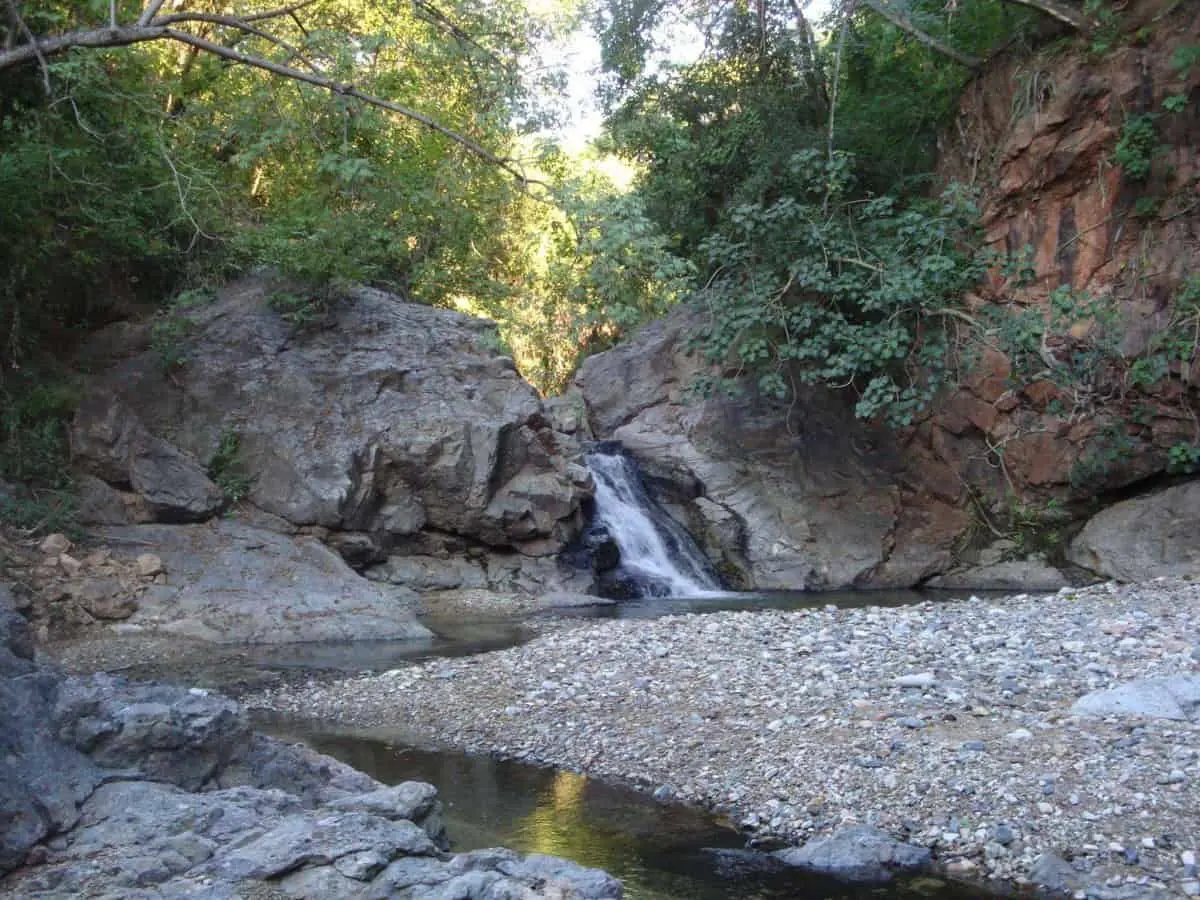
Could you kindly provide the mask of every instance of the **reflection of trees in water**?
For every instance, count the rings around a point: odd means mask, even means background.
[[[632,790],[591,780],[579,774],[458,753],[415,750],[364,737],[326,734],[294,723],[273,722],[266,729],[287,740],[301,740],[389,785],[412,779],[437,784],[453,851],[500,846],[564,857],[585,865],[604,869],[624,882],[627,900],[804,900],[904,900],[933,897],[939,900],[963,900],[985,896],[976,887],[957,890],[930,878],[893,882],[889,887],[852,887],[794,870],[778,871],[751,856],[715,854],[702,848],[743,846],[737,832],[696,811],[656,803]]]

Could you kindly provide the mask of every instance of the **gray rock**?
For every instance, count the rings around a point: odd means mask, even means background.
[[[834,876],[847,881],[860,882],[888,881],[895,873],[920,870],[929,866],[932,858],[930,851],[926,848],[894,840],[885,832],[870,826],[856,826],[838,831],[829,837],[812,840],[801,847],[777,851],[775,855],[789,865]]]
[[[61,677],[43,670],[17,676],[0,678],[0,811],[0,875],[19,865],[31,847],[48,835],[70,828],[78,820],[78,807],[100,782],[102,774],[92,761],[57,741],[46,725],[51,719]]]
[[[304,807],[309,808],[376,790],[379,784],[368,776],[344,764],[300,744],[291,744],[257,733],[252,738],[248,749],[223,767],[213,781],[218,788],[229,788],[241,786],[285,791],[294,796]]]
[[[1109,578],[1121,581],[1147,580],[1161,576],[1200,576],[1200,542],[1196,537],[1200,530],[1200,480],[1193,480],[1152,494],[1127,500],[1104,509],[1090,520],[1070,545],[1067,556],[1071,562]]]
[[[129,618],[138,608],[137,599],[129,593],[119,579],[113,576],[90,576],[68,585],[68,591],[84,610],[97,619],[108,620],[121,620]]]
[[[1051,591],[1060,589],[1069,583],[1065,575],[1058,569],[1040,559],[999,561],[992,564],[957,570],[930,579],[925,586],[938,589],[1003,590],[1018,591]]]
[[[131,524],[133,519],[123,494],[98,477],[84,473],[77,476],[75,484],[78,498],[77,518],[80,523],[86,525],[124,525]]]
[[[333,305],[326,327],[298,330],[283,320],[266,299],[271,287],[266,278],[249,278],[226,287],[215,301],[187,312],[193,326],[184,348],[187,357],[173,379],[164,379],[153,350],[131,354],[108,351],[109,335],[100,333],[85,350],[93,358],[95,391],[115,394],[147,429],[203,463],[212,459],[224,434],[239,434],[239,464],[252,479],[249,500],[260,509],[296,525],[313,525],[377,536],[379,549],[425,532],[454,534],[478,543],[552,555],[581,525],[580,503],[589,491],[568,468],[578,453],[577,439],[553,430],[536,391],[519,377],[511,360],[486,350],[495,326],[477,318],[417,304],[375,289],[354,289]],[[91,427],[76,426],[78,454],[94,473],[111,483],[126,479],[131,427],[99,406]]]
[[[897,686],[905,688],[927,688],[936,685],[937,681],[936,676],[931,672],[922,672],[920,673],[907,674],[895,678],[894,682]]]
[[[1179,675],[1163,678],[1139,679],[1108,690],[1098,691],[1082,696],[1071,708],[1072,714],[1083,716],[1141,716],[1183,721],[1200,721],[1200,675]]]
[[[68,679],[58,694],[52,721],[56,734],[64,743],[90,756],[102,768],[137,772],[140,776],[196,790],[208,782],[218,769],[248,749],[250,741],[250,727],[237,704],[218,695],[160,685],[133,683],[100,674],[89,679]]]
[[[275,877],[307,865],[327,865],[346,855],[373,852],[385,857],[384,864],[401,855],[434,855],[437,849],[426,833],[411,822],[388,820],[358,812],[323,812],[290,817],[260,836],[218,855],[206,867],[207,873],[224,880],[261,879]]]
[[[201,690],[132,682],[103,675],[75,679],[26,659],[27,628],[10,618],[0,593],[0,651],[34,666],[31,672],[0,680],[0,895],[39,900],[86,896],[104,900],[147,900],[191,896],[220,900],[299,897],[419,897],[619,898],[621,886],[605,874],[547,857],[522,857],[508,851],[486,851],[465,857],[447,857],[435,788],[414,781],[388,788],[330,758],[250,732],[245,715],[235,702]],[[396,885],[414,888],[410,894],[395,894]]]
[[[27,620],[14,607],[12,585],[0,582],[0,678],[32,672],[35,652],[32,630]]]
[[[128,547],[131,558],[151,545],[164,562],[168,575],[167,584],[150,586],[140,597],[139,608],[127,622],[146,631],[161,631],[218,642],[279,643],[339,639],[389,639],[427,637],[430,632],[414,620],[415,596],[402,588],[377,586],[353,572],[338,555],[314,539],[299,539],[250,527],[232,520],[222,520],[212,525],[145,525],[102,529],[100,534],[119,548]]]
[[[1029,877],[1032,882],[1051,891],[1060,892],[1073,892],[1083,884],[1082,876],[1067,862],[1055,854],[1046,852],[1039,855],[1030,871]]]
[[[579,900],[603,900],[622,897],[622,886],[618,881],[601,870],[585,867],[568,860],[541,854],[530,854],[522,859],[498,865],[499,870],[529,885],[544,885],[552,890],[556,888]]]
[[[226,502],[223,493],[208,477],[203,468],[193,456],[151,433],[118,395],[100,387],[85,395],[73,421],[70,434],[73,465],[111,484],[126,484],[143,497],[151,511],[162,521],[194,521],[204,519],[218,511]],[[98,500],[94,488],[90,497],[100,503],[102,516],[117,515],[112,498]]]
[[[408,781],[393,786],[370,792],[347,797],[328,803],[329,807],[335,810],[365,812],[391,820],[404,819],[418,822],[435,809],[437,792],[431,784]]]
[[[365,573],[369,579],[403,586],[419,593],[431,591],[458,589],[482,589],[488,587],[487,572],[481,564],[460,556],[445,558],[420,555],[407,556],[391,556],[382,564],[371,568]]]

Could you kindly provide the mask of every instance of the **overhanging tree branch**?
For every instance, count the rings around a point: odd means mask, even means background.
[[[862,0],[866,6],[900,29],[935,51],[952,59],[970,69],[977,69],[982,65],[983,60],[960,51],[922,30],[887,0]]]
[[[1085,16],[1075,9],[1052,0],[1007,0],[1007,1],[1035,9],[1065,24],[1069,25],[1077,30],[1086,32],[1091,30],[1092,24]]]
[[[217,24],[257,36],[279,46],[293,48],[252,24],[292,14],[317,2],[309,0],[267,11],[239,16],[193,13],[183,13],[160,17],[156,15],[166,0],[151,0],[134,25],[100,28],[38,38],[26,29],[27,41],[0,52],[0,72],[36,59],[44,66],[47,58],[75,48],[93,49],[114,48],[152,41],[171,40],[238,64],[265,71],[279,77],[311,85],[399,115],[451,140],[478,158],[509,173],[524,187],[545,184],[527,176],[516,160],[498,155],[467,136],[414,109],[362,91],[352,85],[225,46],[172,25],[183,25],[190,21]],[[15,12],[15,0],[8,0],[11,9]]]

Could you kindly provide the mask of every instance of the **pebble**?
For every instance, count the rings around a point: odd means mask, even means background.
[[[409,678],[356,675],[263,689],[240,698],[248,705],[338,725],[385,730],[403,722],[406,734],[472,752],[493,753],[610,779],[728,815],[735,822],[756,821],[758,838],[800,843],[850,822],[868,823],[933,847],[951,872],[1028,883],[1038,860],[1068,855],[1086,893],[1123,892],[1142,876],[1161,881],[1168,894],[1193,896],[1195,849],[1182,839],[1200,833],[1200,721],[1074,717],[1069,709],[1081,696],[1132,681],[1194,672],[1188,653],[1200,631],[1200,584],[1175,579],[1137,585],[1100,585],[1049,598],[1015,597],[880,608],[739,611],[596,621],[554,620],[526,645],[475,656],[413,664]]]

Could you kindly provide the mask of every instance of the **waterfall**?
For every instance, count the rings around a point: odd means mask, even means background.
[[[651,597],[696,597],[720,591],[720,587],[707,560],[686,531],[647,494],[634,461],[618,449],[602,446],[585,456],[595,483],[595,514],[593,526],[603,528],[616,544],[620,555],[617,573],[621,580],[632,585],[639,595]]]

